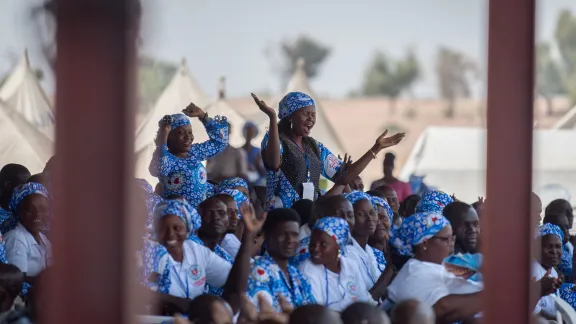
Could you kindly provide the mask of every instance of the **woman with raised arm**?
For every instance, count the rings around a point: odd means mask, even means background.
[[[382,134],[371,148],[359,159],[348,167],[321,143],[310,136],[312,129],[316,122],[316,110],[314,100],[306,94],[299,92],[290,92],[280,101],[278,117],[274,110],[252,93],[252,95],[257,105],[270,119],[269,131],[265,136],[262,143],[262,158],[267,171],[267,202],[269,209],[280,208],[290,208],[295,201],[302,199],[314,200],[320,195],[319,180],[321,175],[334,182],[345,184],[350,184],[383,149],[396,145],[403,139],[404,133],[396,134],[390,137],[386,137],[387,131]]]
[[[163,117],[159,124],[158,134],[156,140],[156,148],[149,169],[152,175],[158,177],[162,186],[163,198],[175,194],[182,196],[195,208],[206,198],[206,194],[211,185],[207,182],[207,172],[201,162],[223,151],[228,144],[228,124],[225,117],[210,118],[202,109],[192,103],[183,110],[183,114],[176,114]],[[204,125],[210,139],[203,143],[193,143],[194,137],[189,117],[199,119]]]

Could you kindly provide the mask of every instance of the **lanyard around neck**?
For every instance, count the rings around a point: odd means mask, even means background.
[[[173,266],[172,266],[174,270],[180,284],[185,291],[186,298],[188,299],[190,298],[189,293],[189,283],[187,273],[185,276],[185,284],[180,275],[180,270],[179,272],[174,264]],[[181,265],[181,269],[182,267],[184,265]]]
[[[326,294],[326,298],[325,307],[329,307],[332,304],[339,302],[338,299],[336,302],[330,303],[329,300],[329,291],[328,272],[326,266],[324,266],[325,278],[326,289],[325,290]],[[341,268],[340,273],[338,273],[338,277],[337,282],[338,280],[338,286],[341,286],[341,274],[342,270]],[[340,300],[343,300],[345,298],[346,294],[346,290],[347,289],[343,288],[344,292],[344,294],[342,295]]]

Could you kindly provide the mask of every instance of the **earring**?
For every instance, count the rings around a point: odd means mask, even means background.
[[[340,249],[338,250],[337,261],[340,262],[341,256],[341,250]]]
[[[293,129],[293,123],[291,119],[290,122],[290,129]]]

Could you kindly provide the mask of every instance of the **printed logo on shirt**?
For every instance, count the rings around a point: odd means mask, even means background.
[[[197,173],[198,181],[201,184],[205,184],[207,181],[207,174],[206,170],[202,165],[198,170],[198,175]]]
[[[166,187],[171,190],[174,190],[179,188],[184,184],[185,180],[183,174],[179,173],[174,173],[166,179],[165,182]]]
[[[334,176],[340,164],[340,162],[337,157],[332,154],[329,154],[324,162],[324,170],[326,171],[326,175],[331,178]]]
[[[275,197],[272,197],[269,204],[271,210],[272,209],[283,208],[283,204],[281,198],[277,196],[273,196]]]
[[[254,279],[260,282],[267,282],[269,279],[268,273],[264,269],[260,267],[256,267],[254,270],[252,276],[253,274]]]
[[[200,267],[197,265],[192,265],[189,270],[189,274],[191,279],[196,280],[200,279],[201,275]]]
[[[346,285],[347,289],[351,294],[356,295],[356,285],[353,281],[349,281]]]

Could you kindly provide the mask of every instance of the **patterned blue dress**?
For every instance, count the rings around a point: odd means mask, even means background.
[[[321,143],[312,138],[308,141],[302,142],[305,147],[305,153],[288,137],[280,134],[280,145],[281,165],[279,170],[266,169],[267,197],[267,204],[269,209],[284,208],[290,208],[294,202],[301,199],[302,189],[302,183],[307,182],[308,172],[310,175],[310,180],[314,185],[316,198],[320,192],[319,184],[320,174],[331,181],[339,169],[342,161],[335,156],[332,152]],[[261,144],[262,152],[266,149],[268,142],[269,135],[267,132]]]
[[[217,116],[210,121],[205,125],[207,133],[210,139],[203,143],[196,143],[191,146],[187,158],[176,157],[168,151],[167,144],[156,148],[149,169],[152,175],[158,177],[162,185],[164,197],[176,194],[184,197],[195,209],[206,198],[207,192],[212,188],[207,182],[207,172],[201,162],[216,155],[224,150],[228,144],[228,126],[226,118],[222,118]]]
[[[6,233],[10,230],[16,227],[18,221],[16,217],[12,217],[12,213],[8,210],[6,210],[0,207],[0,232],[2,233]]]
[[[222,258],[231,264],[233,264],[234,260],[224,249],[217,244],[214,250],[214,253]],[[216,296],[221,296],[223,291],[223,289],[222,288],[218,288],[211,286],[208,284],[206,284],[205,289],[205,293]],[[203,246],[205,246],[203,241],[197,236],[192,234],[189,238],[189,239]]]
[[[307,304],[315,304],[316,302],[312,294],[311,287],[304,275],[295,267],[291,265],[287,266],[291,278],[286,278],[285,274],[268,253],[264,255],[256,259],[251,268],[251,272],[248,281],[248,285],[247,294],[255,305],[258,305],[257,295],[262,295],[268,300],[277,311],[281,311],[281,307],[279,301],[279,296],[283,295],[295,308]]]

